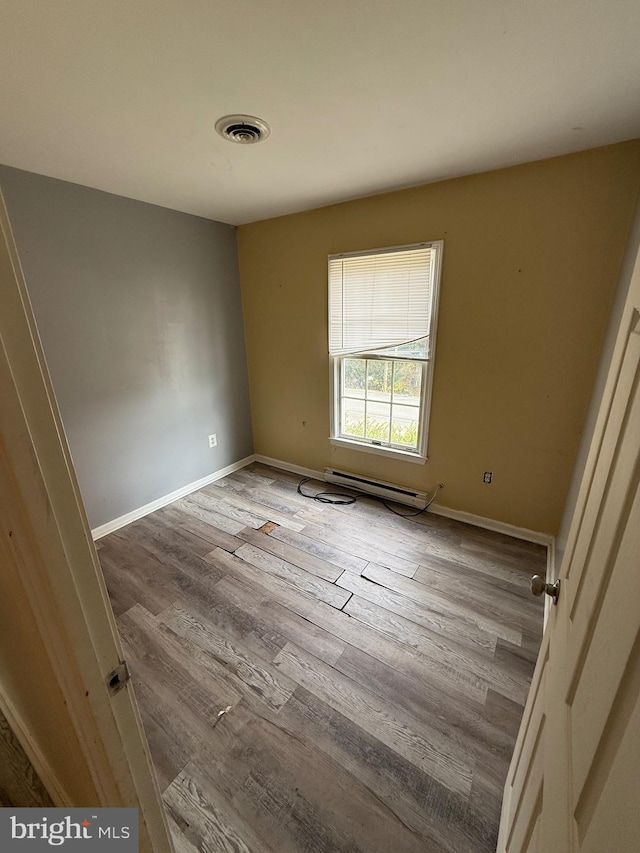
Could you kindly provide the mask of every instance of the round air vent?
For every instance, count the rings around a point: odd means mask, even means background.
[[[270,128],[268,124],[262,120],[253,116],[243,115],[231,115],[220,118],[216,124],[216,129],[219,134],[230,141],[241,144],[253,144],[265,140],[270,134]]]

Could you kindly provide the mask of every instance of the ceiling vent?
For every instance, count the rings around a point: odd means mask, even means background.
[[[241,144],[252,144],[260,142],[268,138],[271,132],[268,124],[264,121],[256,117],[245,115],[229,115],[218,120],[216,124],[216,129],[219,134],[230,141]]]

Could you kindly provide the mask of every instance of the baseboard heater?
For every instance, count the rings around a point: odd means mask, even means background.
[[[367,478],[359,475],[330,468],[324,468],[324,478],[327,482],[348,487],[392,501],[408,505],[420,509],[424,509],[427,503],[427,494],[409,489],[393,484]]]

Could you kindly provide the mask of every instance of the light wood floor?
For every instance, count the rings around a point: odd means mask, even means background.
[[[529,593],[529,576],[546,571],[544,548],[429,514],[405,521],[369,499],[348,507],[329,507],[296,495],[297,476],[255,464],[98,541],[99,553],[130,667],[178,852],[211,851],[366,853],[481,853],[495,850],[502,791],[541,636],[542,604]]]

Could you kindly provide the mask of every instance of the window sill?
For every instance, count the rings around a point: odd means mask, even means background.
[[[361,451],[409,462],[420,464],[426,464],[427,457],[414,452],[404,451],[394,448],[381,447],[341,438],[329,438],[331,445],[347,449]]]

